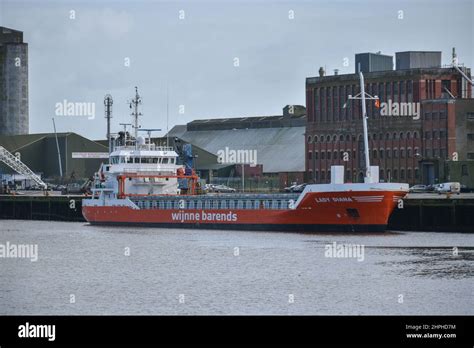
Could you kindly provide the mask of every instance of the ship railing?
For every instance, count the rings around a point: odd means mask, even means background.
[[[170,198],[152,199],[132,199],[135,204],[141,209],[156,209],[167,210],[171,209],[188,210],[262,210],[287,210],[291,209],[295,199],[221,199],[186,199],[180,198],[174,199]]]
[[[132,145],[127,145],[117,146],[113,149],[116,150],[139,150],[154,151],[158,151],[169,152],[174,151],[174,147],[164,146],[157,146],[154,144],[144,144],[142,145],[136,145],[138,146]]]
[[[141,167],[139,168],[125,168],[124,167],[123,172],[128,173],[142,173],[158,175],[175,175],[174,172],[170,171],[157,170],[156,168],[145,168]]]

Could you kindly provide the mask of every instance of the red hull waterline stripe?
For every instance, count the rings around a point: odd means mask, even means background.
[[[178,228],[197,229],[222,230],[264,231],[271,232],[289,232],[312,233],[352,232],[365,233],[376,233],[386,231],[386,225],[339,225],[335,224],[329,225],[309,225],[287,224],[231,224],[177,223],[151,223],[147,222],[143,223],[139,222],[122,222],[102,221],[100,222],[89,222],[93,225],[112,226],[137,227],[148,227],[176,229]]]

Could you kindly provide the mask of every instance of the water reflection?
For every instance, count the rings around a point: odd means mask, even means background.
[[[459,279],[474,277],[474,247],[458,247],[457,249],[445,247],[376,247],[375,249],[391,251],[390,261],[384,261],[377,263],[386,267],[390,270],[402,275],[417,277],[442,278]]]

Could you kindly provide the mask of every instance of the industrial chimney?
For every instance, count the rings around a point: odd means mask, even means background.
[[[323,67],[320,67],[319,70],[319,76],[321,77],[325,76],[325,71]]]

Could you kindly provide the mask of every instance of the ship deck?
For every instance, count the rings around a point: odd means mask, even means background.
[[[291,202],[296,202],[300,193],[269,194],[218,193],[220,194],[190,195],[156,196],[130,197],[130,200],[136,204],[140,209],[288,209]]]

